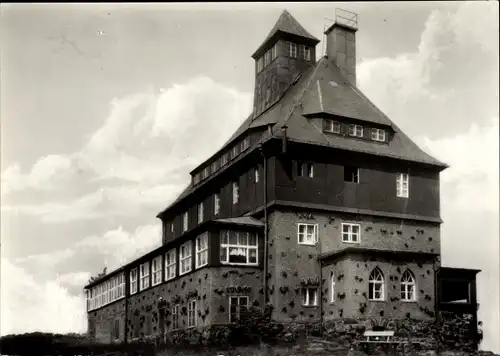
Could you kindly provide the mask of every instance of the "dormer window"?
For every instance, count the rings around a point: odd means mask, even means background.
[[[249,138],[247,136],[242,142],[241,146],[241,151],[243,151],[249,148],[250,144],[249,142]]]
[[[228,161],[228,154],[226,153],[224,153],[221,158],[221,167],[222,167],[226,165]]]
[[[232,153],[232,158],[235,158],[239,153],[239,149],[238,145],[234,145],[236,146],[233,146],[231,153]]]
[[[198,173],[196,173],[193,178],[193,180],[194,184],[195,184],[199,183],[200,179],[200,174]]]
[[[350,126],[349,124],[349,129],[348,134],[349,132],[349,136],[358,137],[363,137],[363,127],[360,125],[351,124]]]
[[[219,167],[218,166],[218,160],[217,160],[213,162],[211,166],[211,170],[213,174],[214,173],[218,170]]]
[[[297,45],[294,43],[290,42],[286,42],[286,55],[293,58],[297,58]]]
[[[209,168],[208,166],[204,168],[203,173],[203,179],[207,178],[209,176],[210,172],[210,166]]]
[[[310,47],[304,45],[300,45],[299,50],[299,58],[310,61],[311,50]]]
[[[340,134],[341,130],[341,126],[339,122],[329,119],[325,119],[325,132]]]
[[[385,130],[377,129],[378,128],[373,128],[371,134],[372,141],[373,140],[381,142],[385,142],[385,138],[386,134]]]

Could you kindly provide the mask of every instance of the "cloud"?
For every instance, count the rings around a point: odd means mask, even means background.
[[[494,74],[498,69],[498,4],[474,2],[460,4],[455,12],[433,11],[427,20],[416,51],[399,55],[393,58],[379,58],[363,59],[357,69],[359,85],[376,104],[412,136],[430,135],[431,140],[467,131],[473,119],[479,126],[489,126],[489,118],[498,116],[498,76]]]
[[[154,208],[159,211],[175,198],[189,180],[189,171],[218,149],[251,111],[251,94],[241,92],[217,83],[207,77],[196,77],[183,84],[177,84],[160,92],[148,91],[113,100],[110,105],[110,112],[104,123],[89,139],[79,151],[68,155],[52,155],[39,159],[27,173],[23,173],[18,165],[10,166],[2,172],[2,196],[8,198],[6,205],[2,206],[3,211],[34,216],[47,223],[53,223],[77,220],[100,219],[104,213],[108,216],[121,216],[140,213],[143,208]],[[20,197],[22,192],[30,194],[22,203]],[[50,195],[40,196],[41,192],[51,189]]]
[[[7,258],[2,258],[1,263],[2,286],[1,290],[2,310],[0,323],[1,335],[39,331],[59,333],[76,332],[84,332],[86,328],[85,301],[83,295],[77,296],[70,295],[55,279],[42,283],[37,282],[27,271],[13,264]]]

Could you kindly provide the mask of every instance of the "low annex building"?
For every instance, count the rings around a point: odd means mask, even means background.
[[[272,305],[272,319],[285,322],[324,322],[345,318],[376,317],[430,319],[436,315],[436,273],[440,266],[440,212],[439,175],[447,166],[425,153],[356,87],[356,18],[344,22],[342,16],[325,32],[326,54],[317,60],[317,46],[320,41],[309,33],[285,9],[265,40],[252,56],[255,60],[255,85],[253,111],[221,149],[191,172],[191,183],[171,205],[157,215],[163,225],[163,243],[161,247],[86,286],[89,331],[97,340],[106,342],[132,340],[149,335],[163,335],[176,330],[236,322],[243,308]]]

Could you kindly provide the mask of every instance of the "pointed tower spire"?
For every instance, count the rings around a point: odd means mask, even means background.
[[[256,63],[255,67],[254,116],[258,115],[269,107],[280,98],[281,94],[285,91],[297,76],[315,64],[316,55],[315,51],[315,47],[320,41],[309,33],[287,10],[284,10],[266,38],[252,56]]]

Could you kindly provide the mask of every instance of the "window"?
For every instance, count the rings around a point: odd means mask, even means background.
[[[185,212],[183,215],[183,232],[187,231],[188,229],[188,212]]]
[[[145,263],[140,265],[140,270],[139,268],[140,274],[140,289],[141,291],[149,287],[149,262],[147,262]]]
[[[415,279],[411,271],[410,270],[406,270],[403,274],[401,280],[401,300],[407,302],[416,300],[415,285]]]
[[[218,170],[219,166],[218,168],[218,162],[217,160],[215,161],[211,164],[211,169],[212,173],[214,173]]]
[[[247,137],[245,138],[244,138],[241,144],[242,148],[241,146],[241,151],[243,151],[249,148],[250,146],[250,142],[248,137]]]
[[[375,268],[371,273],[369,277],[369,300],[378,301],[384,301],[384,279],[382,271],[378,268]]]
[[[333,271],[331,274],[331,294],[330,299],[331,303],[334,303],[335,301],[335,274]]]
[[[299,50],[299,58],[306,60],[310,60],[310,47],[304,45],[300,45]]]
[[[192,327],[196,326],[196,300],[190,300],[188,304],[188,327]]]
[[[172,307],[172,329],[174,330],[179,329],[179,304],[177,304]]]
[[[332,120],[329,119],[325,119],[325,131],[328,132],[333,133],[340,134],[341,130],[341,126],[339,122]]]
[[[239,151],[239,147],[240,146],[237,145],[233,146],[231,153],[232,155],[233,160],[240,152]]]
[[[350,125],[349,126],[349,132],[348,130],[349,136],[359,137],[363,137],[363,127],[359,125],[356,125],[352,124]]]
[[[307,177],[312,178],[314,175],[314,168],[312,163],[310,163],[298,162],[298,176],[303,177]]]
[[[259,173],[259,169],[257,166],[254,170],[254,182],[257,183],[258,183],[260,178]]]
[[[203,172],[204,178],[208,178],[208,177],[210,174],[210,167],[208,166],[204,168]]]
[[[267,67],[271,62],[271,50],[268,50],[264,55],[264,67]]]
[[[263,57],[260,57],[257,61],[257,73],[261,72],[263,68]]]
[[[161,283],[161,275],[162,265],[161,256],[159,256],[152,260],[152,284],[153,286],[157,285]]]
[[[208,233],[204,233],[196,238],[196,268],[199,268],[203,266],[207,265],[208,261],[207,262],[208,254]]]
[[[286,42],[286,52],[287,56],[294,58],[298,57],[297,56],[297,45],[295,44],[296,43]]]
[[[214,215],[218,215],[220,211],[220,197],[219,193],[215,193],[214,196]]]
[[[318,240],[318,225],[316,224],[307,224],[299,223],[298,226],[298,243],[301,244],[310,245],[314,245]]]
[[[113,338],[116,340],[120,338],[120,323],[119,319],[115,319],[114,321],[113,328]]]
[[[302,305],[305,306],[317,306],[318,304],[318,293],[317,288],[302,288]]]
[[[170,251],[165,255],[165,280],[169,280],[174,278],[176,275],[176,249],[174,249]]]
[[[200,177],[199,173],[198,173],[194,175],[193,180],[194,184],[195,184],[199,183],[200,179]]]
[[[352,243],[359,243],[360,241],[360,225],[358,224],[346,223],[342,223],[342,240],[343,242]]]
[[[271,101],[271,88],[270,86],[266,88],[266,93],[265,102],[268,103]]]
[[[192,248],[191,241],[189,241],[180,246],[180,275],[184,274],[192,270]]]
[[[253,265],[257,265],[257,252],[258,246],[257,237],[255,233],[232,231],[221,231],[220,261],[222,263]]]
[[[409,175],[405,173],[399,173],[398,172],[396,181],[397,191],[397,197],[409,198]]]
[[[226,165],[228,161],[228,154],[226,153],[224,153],[221,158],[221,167]]]
[[[346,182],[359,183],[359,168],[354,167],[344,166],[344,181]]]
[[[271,52],[271,60],[274,60],[277,56],[277,44],[276,44],[272,47]]]
[[[170,224],[170,229],[173,234],[175,230],[174,224],[173,220]]]
[[[241,320],[241,314],[245,313],[248,307],[248,300],[249,300],[247,296],[230,296],[229,299],[229,321],[230,323],[237,322]]]
[[[202,223],[203,222],[204,214],[204,206],[203,202],[198,204],[198,223]]]
[[[373,128],[371,134],[372,141],[373,140],[383,142],[385,142],[385,130],[384,130]]]
[[[233,182],[232,184],[233,196],[233,204],[234,204],[238,203],[239,199],[239,186],[237,182]]]

